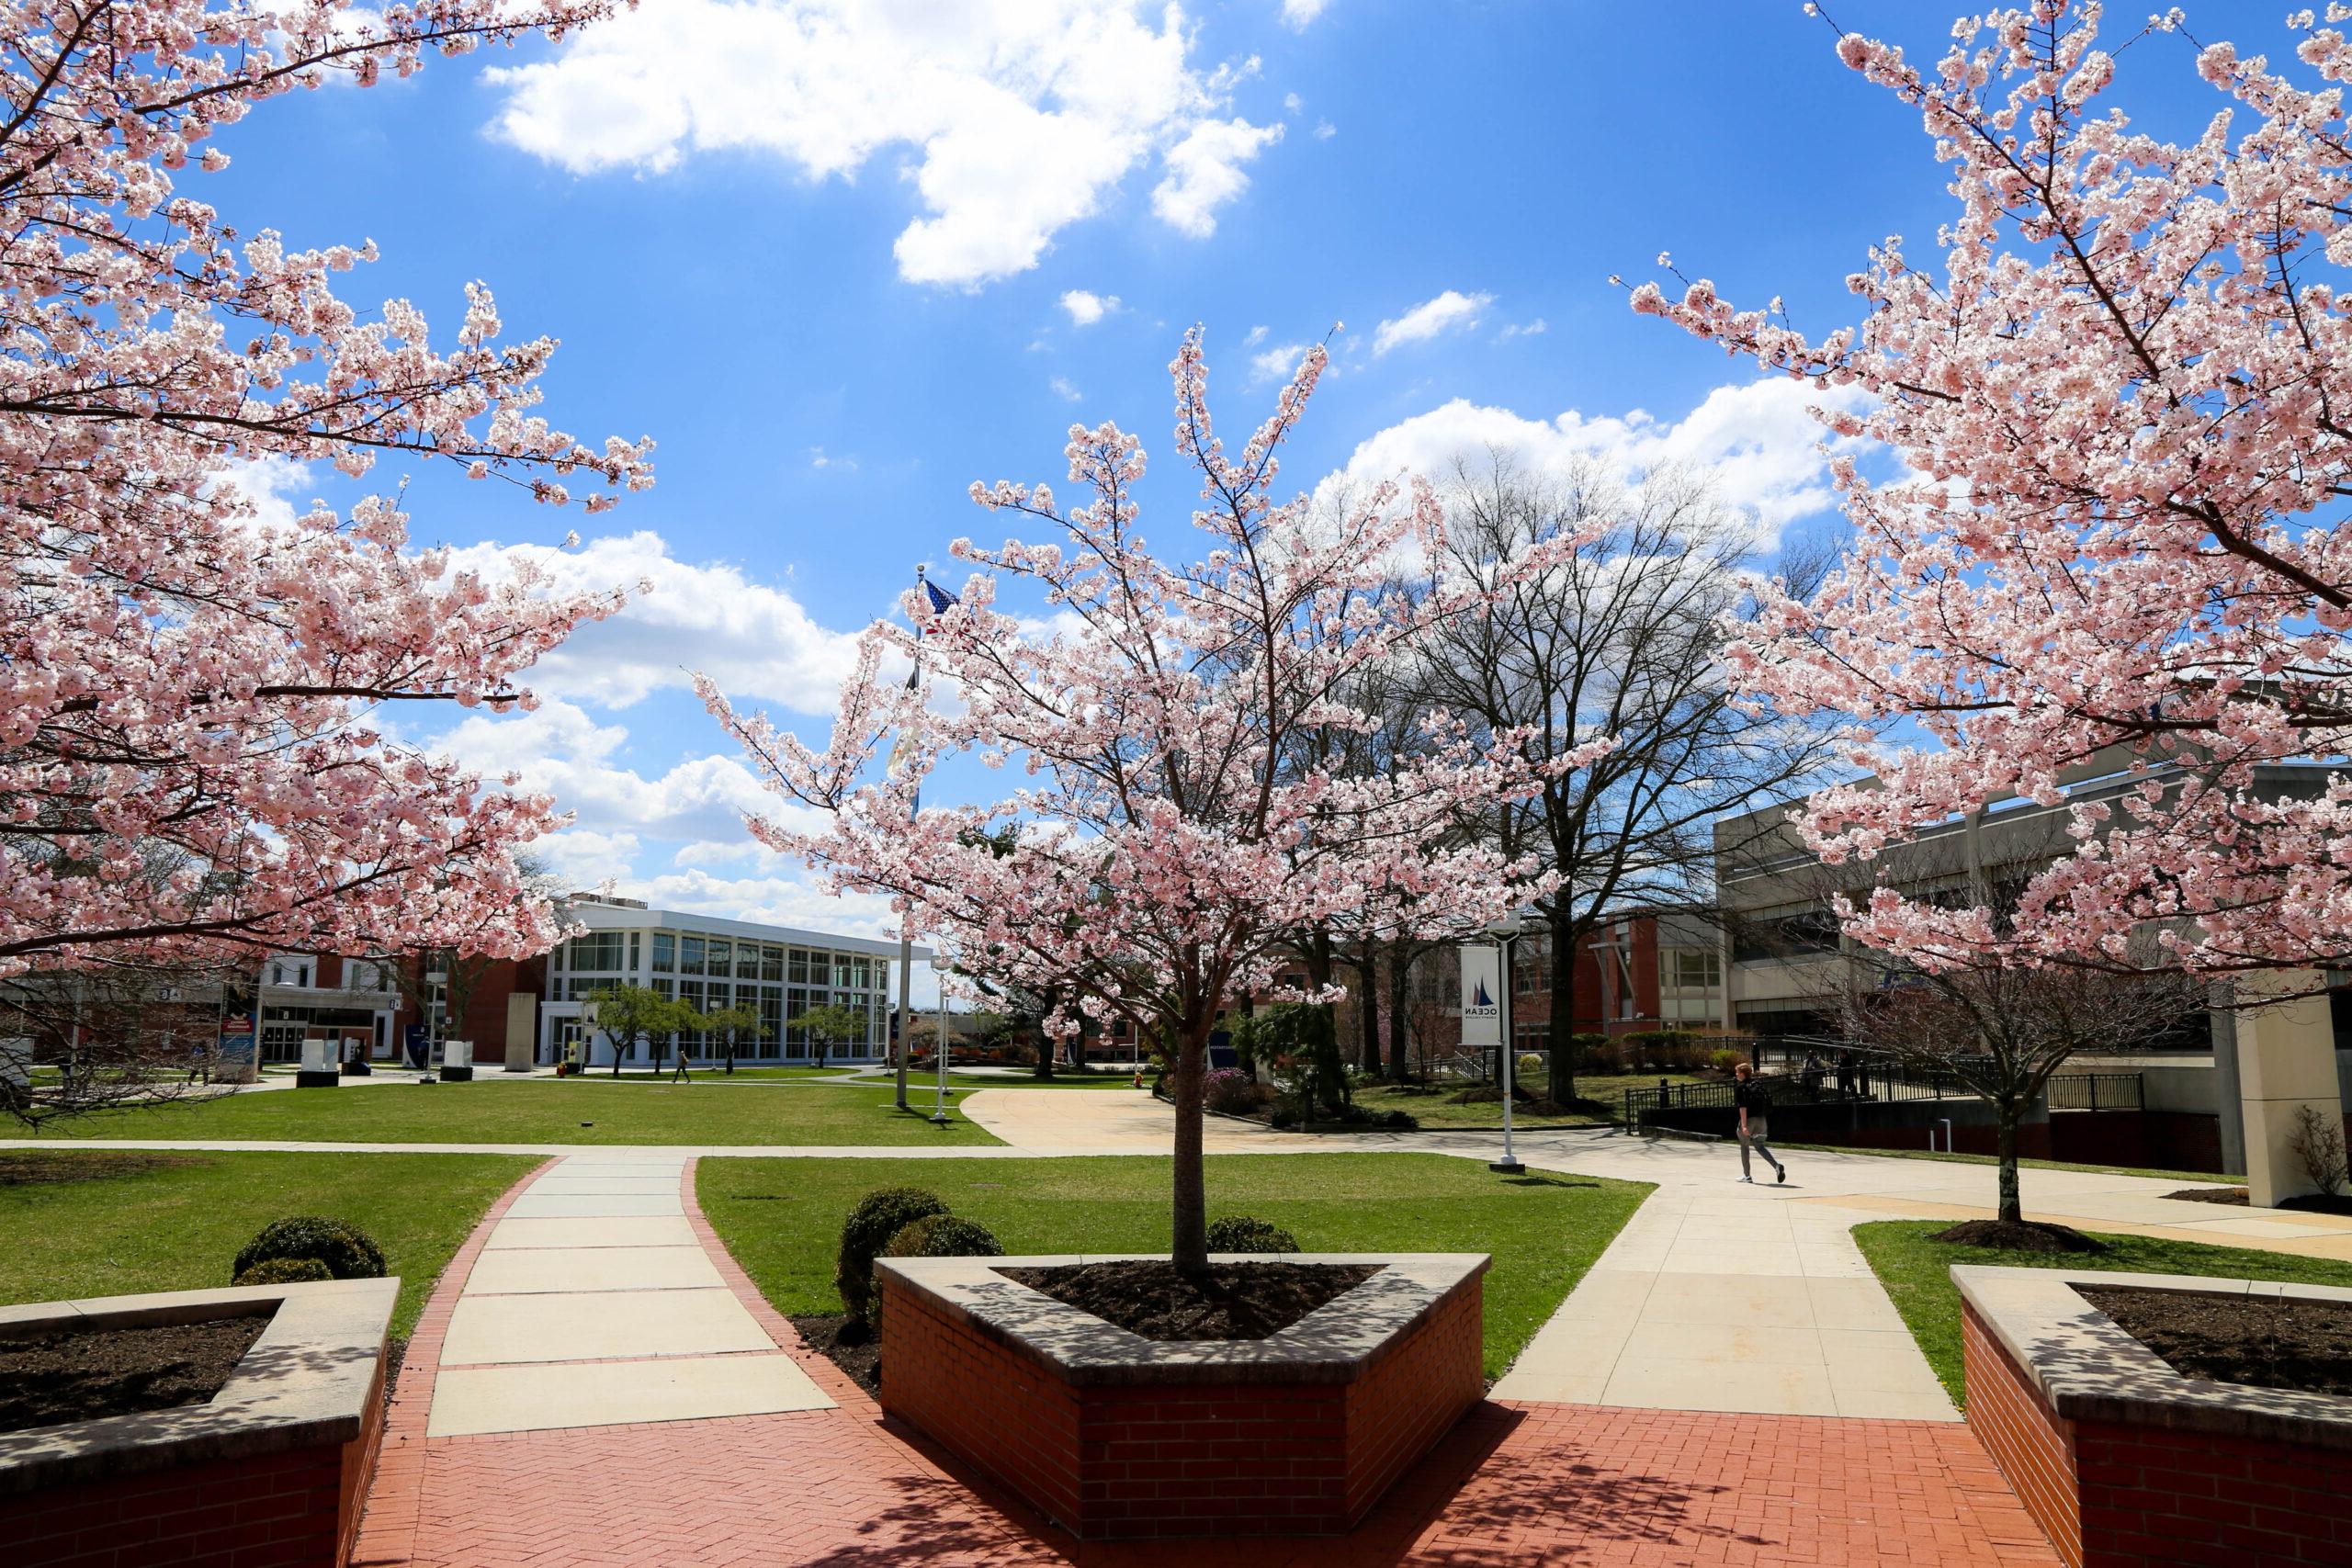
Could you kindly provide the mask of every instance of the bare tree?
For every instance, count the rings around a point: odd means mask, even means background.
[[[2072,1057],[2141,1049],[2204,1008],[2205,987],[2176,970],[2105,971],[2075,966],[1985,966],[1933,971],[1887,968],[1879,986],[1849,984],[1839,992],[1838,1006],[1847,1035],[1906,1066],[1938,1072],[1984,1100],[1995,1111],[1999,1176],[1998,1221],[2004,1226],[2023,1225],[2018,1180],[2018,1129],[2053,1074]]]
[[[30,1128],[102,1111],[209,1097],[223,1091],[211,1086],[209,1070],[218,1043],[220,998],[226,975],[218,971],[96,964],[17,976],[0,982],[0,1116]]]
[[[1532,854],[1563,879],[1537,906],[1550,938],[1548,1044],[1553,1099],[1574,1099],[1574,962],[1583,942],[1617,910],[1637,901],[1704,902],[1713,883],[1715,819],[1772,800],[1800,796],[1826,780],[1844,756],[1830,721],[1755,710],[1735,699],[1720,659],[1725,624],[1750,613],[1756,551],[1752,527],[1719,502],[1702,474],[1655,469],[1632,491],[1597,462],[1542,479],[1492,452],[1483,463],[1457,462],[1445,546],[1453,570],[1486,573],[1565,531],[1593,529],[1593,536],[1554,570],[1508,585],[1487,615],[1456,621],[1422,667],[1423,698],[1495,732],[1524,731],[1527,754],[1550,760],[1600,735],[1616,738],[1609,755],[1556,777],[1532,800],[1498,806],[1484,827],[1508,853]],[[1805,580],[1816,570],[1809,561],[1782,561],[1783,575]]]

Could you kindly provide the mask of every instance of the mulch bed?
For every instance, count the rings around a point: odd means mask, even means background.
[[[115,1328],[77,1328],[0,1343],[0,1431],[17,1431],[206,1402],[211,1399],[270,1321],[266,1314],[217,1319],[194,1324]]]
[[[1934,1234],[1928,1239],[1944,1243],[2044,1254],[2098,1254],[2109,1250],[2107,1245],[2065,1225],[2044,1222],[1981,1220],[1963,1222]]]
[[[880,1377],[880,1348],[878,1338],[843,1314],[801,1314],[787,1318],[807,1346],[830,1359],[870,1394],[878,1392]]]
[[[1001,1274],[1149,1339],[1163,1341],[1252,1340],[1274,1335],[1377,1273],[1380,1265],[1266,1263],[1215,1264],[1200,1274],[1186,1273],[1168,1260],[1133,1259],[1080,1265],[1000,1269]]]
[[[2179,1373],[2189,1378],[2352,1396],[2352,1303],[2209,1294],[2196,1292],[2077,1286],[2080,1294]]]
[[[2283,1200],[2276,1206],[2281,1209],[2352,1217],[2352,1194],[2307,1194]],[[2163,1194],[2167,1199],[2226,1205],[2247,1206],[2250,1202],[2249,1189],[2242,1187],[2200,1186]]]

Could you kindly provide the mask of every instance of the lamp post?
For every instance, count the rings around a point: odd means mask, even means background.
[[[948,1079],[947,1007],[943,979],[951,967],[950,961],[943,954],[936,954],[930,962],[942,981],[938,997],[937,1034],[935,1043],[937,1090],[934,1113],[929,1120],[934,1124],[944,1127],[948,1122],[946,1105]]]
[[[1501,1048],[1501,1079],[1504,1144],[1502,1160],[1489,1164],[1490,1171],[1510,1175],[1524,1174],[1526,1167],[1516,1159],[1513,1145],[1513,1073],[1515,1055],[1511,1011],[1513,976],[1510,963],[1512,946],[1528,927],[1521,913],[1511,910],[1486,926],[1486,933],[1494,938],[1502,958],[1498,966]]]

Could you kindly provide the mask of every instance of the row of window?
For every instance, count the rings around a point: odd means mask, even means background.
[[[728,978],[865,990],[881,987],[888,973],[886,961],[863,955],[668,931],[614,931],[594,932],[567,941],[558,953],[556,967],[566,974],[633,975],[640,972],[650,933],[650,973],[683,976]]]

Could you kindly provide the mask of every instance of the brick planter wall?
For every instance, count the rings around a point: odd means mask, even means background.
[[[2132,1340],[2076,1296],[2054,1327],[2036,1336],[2022,1314],[1979,1309],[1988,1297],[1972,1290],[1962,1310],[1968,1420],[2068,1568],[2248,1568],[2252,1565],[2352,1564],[2352,1488],[2345,1481],[2352,1446],[2352,1400],[2182,1379]],[[2232,1281],[2165,1279],[2184,1289],[2227,1287]],[[2044,1271],[1962,1269],[1956,1277],[2010,1275]],[[2109,1275],[2107,1282],[2147,1285],[2152,1277]]]
[[[1084,1540],[1344,1533],[1483,1395],[1481,1258],[1372,1345],[1262,1357],[1258,1346],[1156,1345],[1008,1281],[973,1260],[951,1259],[876,1270],[883,1292],[881,1404]],[[1021,1305],[1022,1325],[909,1279],[944,1263],[991,1278],[978,1288]],[[1353,1292],[1284,1333],[1315,1346],[1323,1312],[1345,1315]],[[1089,1337],[1108,1348],[1097,1358],[1078,1348]]]
[[[8,1568],[313,1568],[349,1562],[383,1433],[384,1329],[397,1294],[397,1279],[161,1294],[73,1304],[85,1318],[131,1325],[139,1321],[193,1321],[263,1303],[277,1306],[271,1324],[212,1402],[0,1436],[0,1537]],[[43,1304],[0,1310],[0,1327],[42,1322]]]

